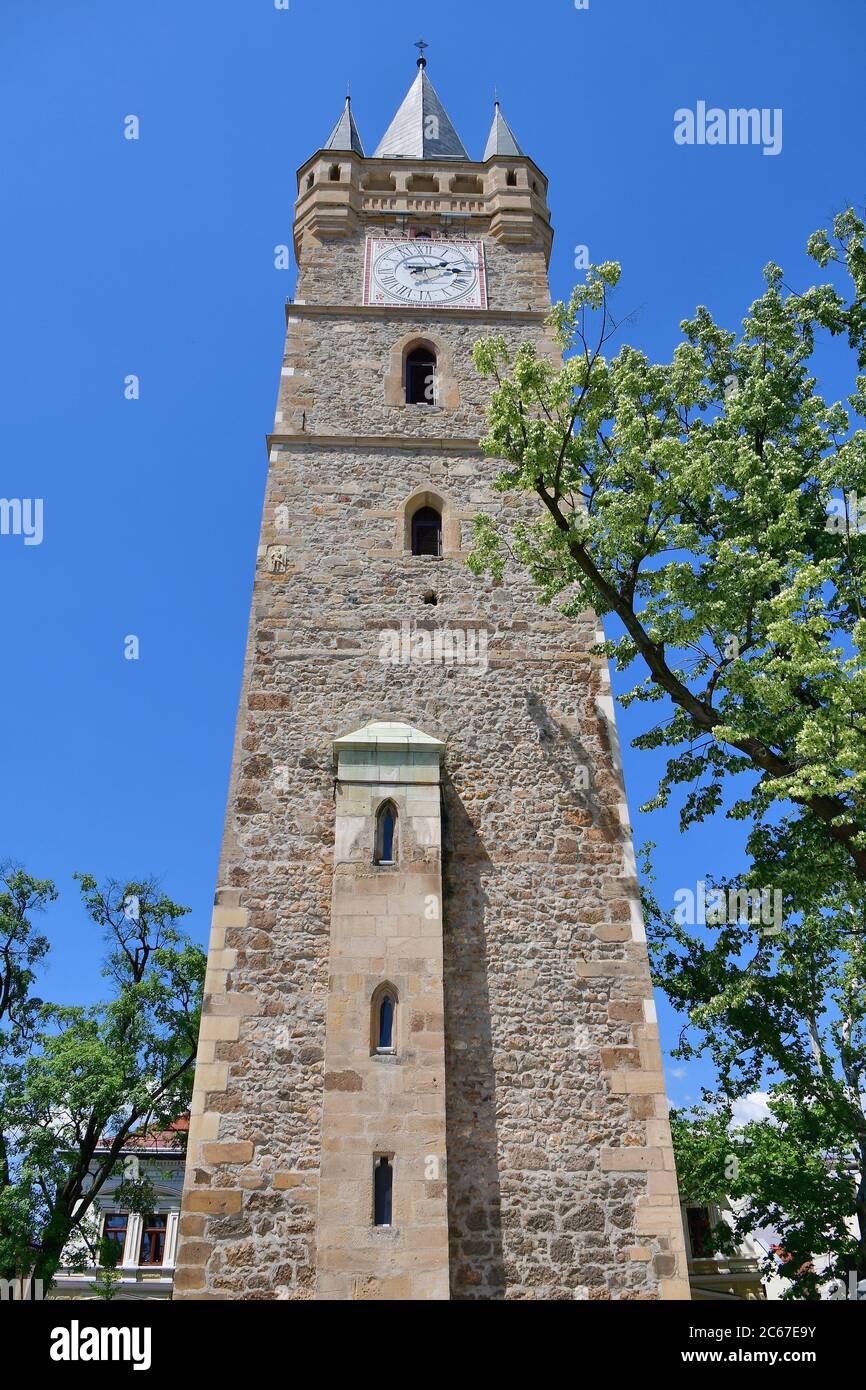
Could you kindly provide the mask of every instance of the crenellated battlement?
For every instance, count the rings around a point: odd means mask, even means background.
[[[386,229],[392,227],[407,235],[410,220],[421,219],[428,228],[453,235],[490,236],[505,243],[542,246],[548,264],[553,240],[550,210],[547,203],[548,180],[528,156],[494,156],[485,162],[433,163],[427,159],[409,160],[365,158],[352,151],[320,149],[298,171],[298,195],[295,207],[294,236],[296,256],[301,260],[303,238],[309,235],[319,241],[358,234],[364,228]]]

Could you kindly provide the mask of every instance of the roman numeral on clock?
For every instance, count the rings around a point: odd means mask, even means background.
[[[481,252],[470,243],[465,248],[446,241],[416,240],[385,244],[381,239],[371,238],[370,283],[365,290],[366,302],[387,303],[438,308],[459,307],[482,308],[485,297],[481,277]]]

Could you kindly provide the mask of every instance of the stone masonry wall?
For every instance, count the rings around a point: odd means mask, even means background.
[[[287,364],[272,451],[205,998],[175,1295],[192,1298],[310,1298],[314,1295],[333,858],[335,738],[376,719],[402,719],[443,742],[444,1010],[450,1284],[452,1298],[584,1299],[688,1297],[667,1111],[605,662],[589,654],[598,630],[593,613],[568,621],[541,607],[528,580],[511,572],[503,584],[474,578],[465,566],[473,515],[534,513],[531,500],[504,497],[491,490],[496,464],[461,442],[478,434],[483,391],[471,374],[470,346],[508,307],[540,309],[544,259],[540,248],[487,245],[493,315],[414,322],[405,312],[383,319],[353,314],[290,323]],[[389,348],[408,332],[427,333],[446,346],[460,387],[460,405],[450,412],[385,404]],[[382,659],[384,630],[448,626],[485,632],[487,666],[390,664]],[[362,239],[307,246],[298,297],[346,306],[356,301]],[[413,557],[402,550],[406,499],[428,487],[445,501],[453,538],[444,558]],[[515,342],[530,333],[549,351],[540,320],[506,327]],[[290,419],[299,398],[284,382],[300,382],[308,429]]]

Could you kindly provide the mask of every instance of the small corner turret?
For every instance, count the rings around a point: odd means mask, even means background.
[[[294,236],[297,256],[304,238],[311,237],[315,243],[382,230],[410,236],[419,221],[426,231],[479,237],[488,236],[507,243],[542,246],[548,263],[553,237],[547,198],[547,179],[531,158],[524,153],[496,100],[492,124],[481,161],[471,159],[428,74],[423,40],[416,77],[372,156],[366,156],[349,98],[326,144],[299,169]]]

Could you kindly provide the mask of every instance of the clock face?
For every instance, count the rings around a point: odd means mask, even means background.
[[[487,303],[483,243],[479,241],[451,241],[420,238],[405,241],[383,238],[367,238],[364,286],[364,303],[368,305],[402,304],[439,309],[457,308],[484,309]]]

